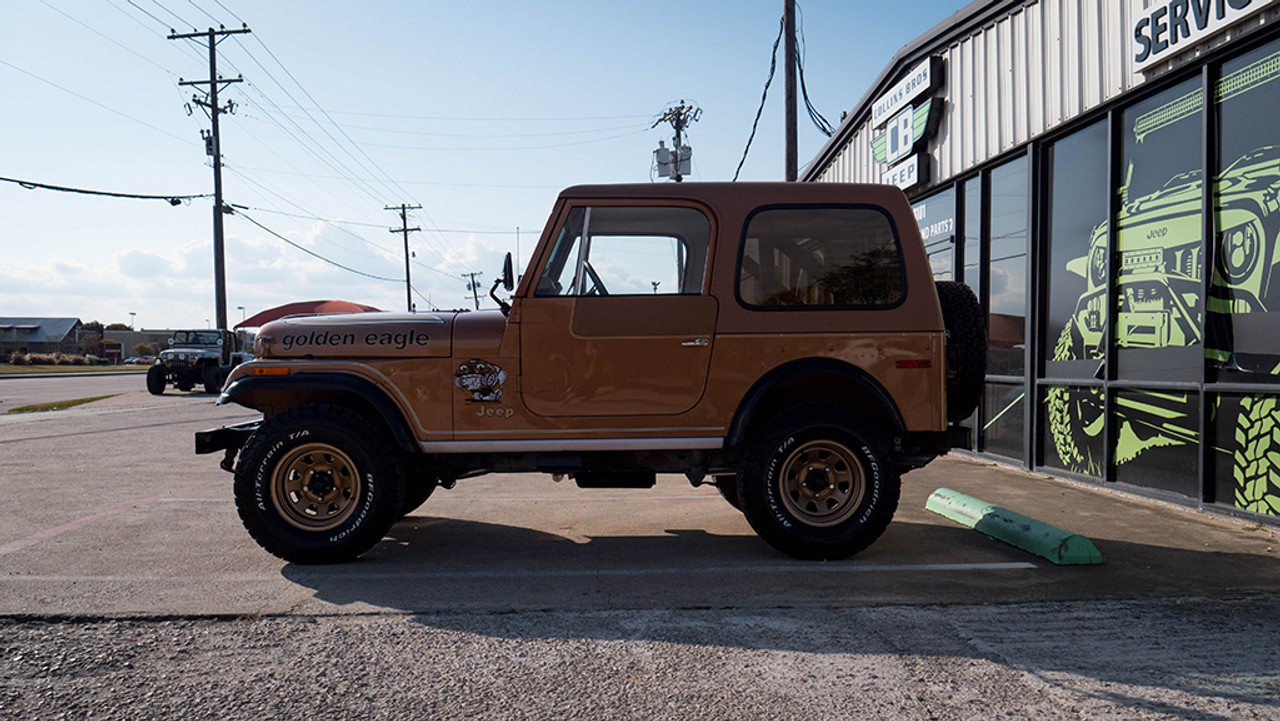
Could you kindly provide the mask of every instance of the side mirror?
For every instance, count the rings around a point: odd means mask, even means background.
[[[501,276],[495,280],[489,294],[492,299],[496,302],[504,315],[509,314],[511,305],[497,296],[496,291],[499,285],[502,285],[508,293],[514,289],[514,282],[512,264],[512,255],[508,252],[506,255]]]

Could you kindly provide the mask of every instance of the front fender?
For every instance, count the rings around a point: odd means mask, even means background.
[[[411,430],[400,407],[385,391],[370,380],[347,374],[327,372],[302,373],[280,376],[243,376],[235,380],[224,389],[217,404],[234,403],[263,412],[268,417],[294,406],[309,402],[330,402],[351,406],[362,411],[374,421],[380,420],[397,444],[406,451],[419,451],[418,442]]]

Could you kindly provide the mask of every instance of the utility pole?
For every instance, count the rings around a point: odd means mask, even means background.
[[[652,124],[651,129],[664,122],[670,123],[675,132],[674,147],[670,152],[669,160],[670,166],[670,176],[677,182],[682,182],[682,163],[691,161],[692,150],[683,144],[682,134],[686,127],[699,119],[702,110],[691,105],[686,105],[683,99],[679,105],[667,109],[661,117]],[[654,152],[658,160],[660,172],[662,167],[668,164],[668,160],[663,157],[665,149],[660,141],[659,149]]]
[[[207,100],[193,95],[193,102],[207,111],[211,120],[211,132],[202,134],[206,142],[206,152],[213,158],[214,190],[213,226],[216,316],[219,330],[225,334],[228,327],[226,298],[225,255],[223,224],[223,212],[219,118],[220,114],[233,111],[234,106],[230,101],[225,109],[219,106],[218,93],[220,85],[241,82],[243,78],[229,79],[220,78],[217,72],[216,47],[220,38],[228,35],[252,32],[245,25],[240,29],[228,30],[220,26],[219,31],[211,28],[205,33],[178,34],[172,28],[169,40],[207,38],[209,58],[209,80],[187,81],[179,79],[179,86],[198,86],[207,85]],[[227,367],[230,363],[230,343],[223,339],[221,364]]]
[[[476,279],[477,276],[482,275],[482,273],[474,272],[461,274],[461,277],[470,279],[467,288],[472,291],[476,310],[479,310],[478,290],[481,284]]]
[[[798,179],[796,67],[797,56],[796,51],[796,39],[795,0],[784,0],[785,73],[785,102],[786,181],[793,182]]]
[[[422,206],[408,206],[402,203],[398,208],[394,206],[386,206],[383,210],[399,210],[402,223],[402,227],[389,229],[391,233],[403,233],[404,242],[406,277],[406,295],[408,312],[414,312],[414,304],[412,298],[412,290],[410,280],[410,263],[409,232],[420,232],[420,227],[408,228],[407,223],[407,210],[419,210]]]

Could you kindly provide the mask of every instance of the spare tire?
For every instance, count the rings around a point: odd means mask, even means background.
[[[935,281],[943,315],[947,338],[946,358],[947,362],[947,417],[949,422],[958,422],[966,419],[973,413],[981,399],[987,364],[987,328],[981,306],[974,292],[965,284],[954,281]]]

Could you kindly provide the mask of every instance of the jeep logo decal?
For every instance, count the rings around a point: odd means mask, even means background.
[[[502,395],[502,386],[508,374],[498,365],[478,359],[471,359],[461,364],[455,375],[455,385],[471,394],[470,401],[481,402],[499,402]]]

